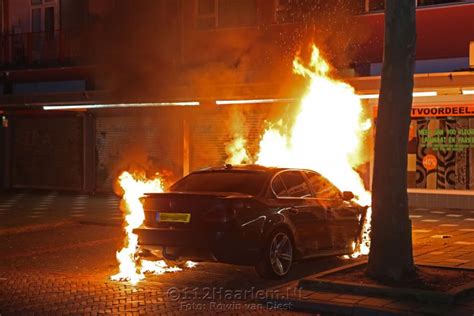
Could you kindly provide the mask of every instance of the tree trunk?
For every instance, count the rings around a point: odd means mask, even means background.
[[[414,0],[385,0],[385,31],[383,65],[376,128],[372,206],[373,210],[372,219],[371,244],[367,271],[369,275],[377,279],[386,279],[399,280],[413,274],[415,270],[413,261],[412,246],[411,223],[409,218],[407,190],[407,150],[413,87],[413,81],[416,38],[416,8]]]

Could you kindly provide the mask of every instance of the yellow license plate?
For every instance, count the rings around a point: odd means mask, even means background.
[[[189,223],[190,221],[191,214],[187,213],[163,213],[157,212],[156,215],[156,221],[159,222],[176,222]]]

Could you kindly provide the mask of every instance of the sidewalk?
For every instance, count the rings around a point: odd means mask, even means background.
[[[266,304],[290,306],[292,311],[306,312],[318,314],[355,315],[474,315],[474,294],[469,295],[452,304],[438,304],[434,303],[430,304],[417,302],[412,300],[387,298],[379,296],[370,296],[321,291],[318,292],[299,289],[298,281],[293,282],[280,287],[274,291],[287,291],[288,288],[297,288],[296,295],[291,295],[285,299],[265,299]]]
[[[56,223],[66,221],[87,221],[109,225],[121,225],[122,219],[122,215],[119,207],[120,199],[113,194],[89,195],[82,193],[64,192],[40,190],[18,190],[9,192],[0,192],[0,229],[24,226]]]
[[[274,288],[278,292],[290,292],[289,298],[266,298],[264,303],[285,306],[291,306],[292,310],[302,312],[343,315],[474,315],[474,291],[450,304],[427,304],[408,299],[398,299],[372,295],[361,295],[331,291],[309,291],[301,289],[300,280]],[[409,212],[412,221],[414,258],[416,264],[424,264],[463,269],[474,271],[474,211],[443,209],[414,209]],[[302,279],[311,279],[312,275]],[[293,291],[288,291],[288,288],[293,288]]]

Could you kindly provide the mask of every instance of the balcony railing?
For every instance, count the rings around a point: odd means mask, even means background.
[[[70,62],[78,58],[81,54],[80,36],[78,32],[70,32],[57,31],[53,32],[24,33],[16,34],[2,34],[0,40],[0,67],[13,66],[25,66],[51,64],[60,64]]]

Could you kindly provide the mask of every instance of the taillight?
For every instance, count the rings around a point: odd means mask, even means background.
[[[217,222],[224,223],[232,221],[236,219],[237,212],[232,208],[216,207],[207,212],[205,216],[205,221],[208,222]]]

